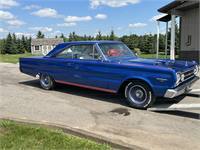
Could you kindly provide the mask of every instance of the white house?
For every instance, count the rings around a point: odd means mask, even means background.
[[[42,38],[40,39],[32,39],[31,44],[31,53],[34,54],[41,54],[45,55],[50,51],[57,45],[61,43],[63,43],[63,39],[61,38]]]
[[[164,6],[158,10],[159,12],[167,14],[167,15],[162,18],[159,18],[158,21],[165,22],[166,22],[166,26],[168,29],[168,22],[172,21],[171,22],[171,37],[170,54],[172,59],[176,58],[175,57],[175,53],[174,49],[175,45],[175,22],[177,17],[179,17],[180,23],[180,35],[181,33],[180,40],[180,50],[179,57],[180,59],[191,60],[195,60],[200,63],[200,30],[199,17],[200,19],[199,12],[199,7],[200,3],[199,0],[176,0]]]

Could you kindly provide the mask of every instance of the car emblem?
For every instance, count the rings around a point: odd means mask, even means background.
[[[188,62],[186,60],[185,66],[188,66]]]

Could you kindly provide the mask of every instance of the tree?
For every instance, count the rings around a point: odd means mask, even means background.
[[[36,37],[39,39],[40,38],[44,38],[45,37],[43,33],[40,31],[39,30]]]
[[[12,48],[12,37],[10,33],[7,35],[7,37],[5,43],[5,53],[10,54],[15,54],[15,52]]]
[[[116,36],[115,35],[114,30],[111,30],[111,31],[110,35],[109,40],[116,40]]]
[[[97,35],[96,36],[96,40],[102,40],[102,35],[101,31],[98,31]]]
[[[67,40],[68,39],[64,36],[63,32],[60,37],[61,38],[62,38],[65,43]]]
[[[18,52],[17,48],[16,47],[17,41],[15,33],[13,33],[12,36],[12,43],[11,47],[12,51],[13,54],[17,54]]]
[[[20,53],[26,53],[24,52],[28,49],[26,43],[26,39],[24,35],[22,35],[21,42],[21,47],[22,47],[20,51]]]
[[[116,40],[118,39],[125,43],[131,50],[139,50],[143,53],[155,53],[156,51],[156,34],[136,35],[138,34],[125,35],[119,38],[115,35],[113,29],[109,35],[102,35],[101,31],[100,30],[96,36],[97,37],[90,36],[92,35],[87,36],[86,34],[82,36],[78,35],[74,32],[70,33],[68,38],[65,37],[64,34],[61,34],[60,38],[63,38],[65,42],[66,41],[71,41],[90,40]],[[25,51],[30,52],[31,50],[31,37],[28,38],[23,35],[21,39],[16,37],[17,36],[13,33],[14,34],[9,33],[5,39],[0,40],[0,53],[3,54],[9,54],[24,53]],[[161,34],[160,35],[160,48],[159,52],[164,51],[165,47],[165,35]],[[180,47],[179,42],[179,37],[180,35],[178,26],[176,24],[176,53]],[[39,30],[38,33],[37,37],[41,38],[44,37],[43,33]],[[169,41],[170,39],[170,31],[169,33]]]
[[[26,39],[26,50],[27,52],[31,52],[31,37],[30,37]]]
[[[6,40],[5,39],[1,39],[3,40],[0,40],[0,54],[5,54],[6,53],[5,50],[5,44]]]
[[[24,46],[22,45],[22,41],[19,39],[17,39],[17,43],[16,46],[18,53],[24,53]]]

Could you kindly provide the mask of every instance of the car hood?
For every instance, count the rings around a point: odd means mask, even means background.
[[[173,60],[165,59],[151,59],[135,58],[131,59],[133,58],[129,59],[124,59],[120,60],[120,63],[124,63],[130,65],[138,64],[148,66],[158,66],[168,68],[174,69],[176,72],[180,71],[184,71],[189,69],[187,68],[191,68],[195,66],[196,64],[196,62],[192,61]]]

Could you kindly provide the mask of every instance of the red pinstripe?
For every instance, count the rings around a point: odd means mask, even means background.
[[[80,84],[68,82],[57,80],[55,80],[55,82],[63,84],[71,85],[74,86],[81,87],[85,88],[90,89],[101,91],[112,93],[116,93],[116,91],[108,89],[101,88],[97,87],[89,86]]]

